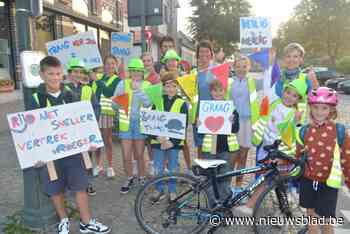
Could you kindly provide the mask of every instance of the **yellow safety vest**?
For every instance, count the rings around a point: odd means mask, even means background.
[[[257,96],[256,85],[255,79],[250,77],[247,77],[247,79],[249,95],[250,106],[251,116],[250,121],[251,119],[251,125],[254,125],[259,118],[259,104]],[[228,83],[228,87],[226,95],[226,96],[228,100],[231,96],[231,93],[233,89],[234,91],[233,84],[233,79],[229,79]]]
[[[111,99],[106,97],[102,94],[101,94],[100,98],[101,114],[111,116],[115,116],[116,112],[113,110],[112,105],[112,101]],[[108,82],[107,80],[106,85],[107,87],[113,84],[114,80],[118,78],[118,76],[116,75],[112,75],[114,76],[109,77]],[[97,86],[96,82],[93,82],[92,87],[93,92],[96,93],[97,87]],[[99,80],[103,78],[103,74],[98,74],[97,76],[97,80]]]
[[[131,87],[131,81],[130,79],[126,79],[125,81],[124,79],[124,85],[125,93],[129,94],[128,95],[128,101],[129,105],[128,112],[127,114],[123,108],[119,108],[119,131],[126,132],[129,130],[130,120],[131,104],[132,102],[133,91]],[[142,81],[141,90],[143,90],[150,86],[150,83],[147,81]]]
[[[93,93],[93,89],[89,86],[87,85],[83,85],[81,89],[81,95],[80,100],[83,101],[91,101],[91,98]],[[65,90],[66,89],[70,91],[72,91],[72,90],[69,86],[65,86]]]
[[[202,152],[211,152],[213,144],[213,137],[216,136],[211,134],[207,134],[204,136],[202,148]],[[239,145],[237,139],[236,134],[231,134],[227,136],[227,141],[229,149],[229,152],[233,152],[239,150]]]
[[[34,99],[39,106],[40,106],[39,97],[38,98],[38,93],[34,93],[33,96]],[[51,104],[48,98],[46,100],[46,107],[51,107]]]
[[[182,106],[186,103],[185,102],[183,99],[177,98],[173,103],[170,109],[170,112],[178,113],[182,112],[181,111]],[[151,140],[151,144],[160,144],[159,140],[153,139]],[[163,104],[160,110],[158,110],[156,107],[156,110],[161,111],[164,111],[164,104]],[[180,143],[180,145],[183,145],[184,143],[183,139]]]
[[[252,126],[253,130],[252,144],[258,146],[262,143],[265,131],[266,131],[267,125],[270,118],[270,115],[275,108],[280,104],[282,103],[281,99],[279,99],[272,103],[269,109],[269,114],[266,116],[261,116],[256,123]],[[281,138],[282,142],[280,146],[279,145],[279,150],[287,154],[288,155],[293,155],[295,154],[296,144],[295,146],[295,141],[294,139],[291,147],[290,147],[286,145]],[[292,109],[287,115],[284,121],[293,121],[293,120],[295,113]],[[280,136],[283,134],[281,133],[278,135]]]
[[[337,139],[334,150],[333,155],[333,161],[331,171],[326,181],[327,186],[337,189],[338,189],[341,187],[342,183],[342,178],[341,159],[340,148],[338,144],[338,139]],[[300,145],[304,146],[304,139],[301,139],[300,132],[297,134],[296,135],[296,139],[297,141]]]

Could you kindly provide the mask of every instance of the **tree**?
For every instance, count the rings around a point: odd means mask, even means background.
[[[308,54],[314,57],[328,56],[330,60],[330,65],[335,66],[336,60],[338,58],[345,54],[345,51],[350,49],[347,41],[350,37],[350,14],[348,14],[350,7],[350,1],[346,0],[334,0],[330,1],[326,0],[302,0],[298,6],[295,9],[293,17],[281,27],[278,33],[278,44],[283,45],[293,41],[300,42],[305,48]]]
[[[236,43],[239,42],[239,18],[245,16],[249,16],[250,14],[251,5],[245,0],[191,0],[191,6],[195,8],[193,16],[189,18],[190,25],[189,26],[189,30],[196,40],[207,39],[213,41],[215,46],[224,48],[224,49],[227,54],[231,54],[237,49]]]

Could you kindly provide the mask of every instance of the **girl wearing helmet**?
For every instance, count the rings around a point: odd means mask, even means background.
[[[146,135],[143,135],[140,130],[140,111],[141,107],[151,107],[151,101],[145,93],[144,90],[151,85],[148,81],[144,81],[144,65],[141,59],[137,58],[130,59],[128,66],[129,78],[121,81],[118,85],[114,94],[114,96],[119,96],[124,94],[128,94],[128,107],[127,109],[119,107],[119,136],[121,140],[122,152],[125,171],[127,175],[127,179],[124,185],[121,187],[120,192],[124,194],[129,192],[131,186],[133,185],[134,181],[132,166],[133,156],[137,160],[139,181],[142,186],[145,182],[145,164],[143,156],[144,155],[145,141]]]
[[[320,229],[324,233],[334,233],[333,228],[330,222],[333,217],[335,219],[338,189],[342,186],[342,176],[345,175],[345,182],[349,188],[350,182],[350,149],[350,139],[348,134],[346,134],[344,125],[335,122],[337,114],[336,107],[338,100],[336,92],[332,89],[325,87],[321,87],[316,90],[311,91],[308,95],[308,102],[310,109],[310,123],[302,127],[297,138],[297,143],[296,158],[300,157],[305,150],[308,156],[308,164],[300,181],[300,206],[306,208],[307,215],[313,218],[323,217],[325,221],[324,225],[308,225],[309,233],[319,233]]]

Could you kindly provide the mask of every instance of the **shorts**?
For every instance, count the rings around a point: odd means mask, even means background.
[[[251,121],[248,119],[239,119],[239,130],[237,134],[237,137],[238,143],[241,147],[248,148],[252,147],[252,142],[251,144],[252,136],[252,130]]]
[[[85,168],[84,163],[80,154],[78,155],[70,156],[62,159],[56,160],[54,162],[57,174],[58,180],[50,181],[47,168],[46,166],[40,168],[40,176],[42,183],[44,193],[50,196],[56,195],[62,193],[67,189],[74,192],[81,191],[85,191],[88,186],[88,178],[87,171]]]
[[[324,183],[318,182],[317,187],[313,180],[303,177],[300,180],[300,206],[306,208],[315,209],[315,213],[320,216],[329,217],[336,217],[336,210],[338,194],[338,189],[332,188],[328,186]]]
[[[140,129],[140,125],[139,120],[134,120],[130,119],[130,121],[129,128],[127,132],[124,132],[119,130],[119,137],[120,139],[131,140],[145,140],[147,137],[147,135],[141,133]]]
[[[114,126],[114,118],[116,117],[112,116],[101,114],[99,120],[99,128],[113,128]]]

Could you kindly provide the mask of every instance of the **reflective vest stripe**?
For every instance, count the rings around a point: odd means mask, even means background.
[[[329,187],[336,188],[340,188],[342,183],[342,174],[340,158],[340,152],[339,145],[336,143],[334,151],[333,161],[331,171],[329,176],[327,179],[326,183]]]
[[[227,136],[227,143],[229,148],[229,152],[233,152],[238,150],[239,149],[239,145],[237,141],[237,138],[235,134],[231,134]],[[202,150],[204,152],[211,152],[212,146],[212,141],[213,139],[211,134],[206,134],[204,137],[203,141]]]
[[[253,125],[259,118],[259,105],[257,97],[256,86],[255,80],[252,78],[248,77],[248,88],[250,95],[250,101],[251,119],[251,124]]]
[[[38,93],[34,93],[33,96],[34,99],[40,108],[40,103],[38,95]],[[51,107],[51,104],[49,100],[47,98],[46,100],[46,107]]]

